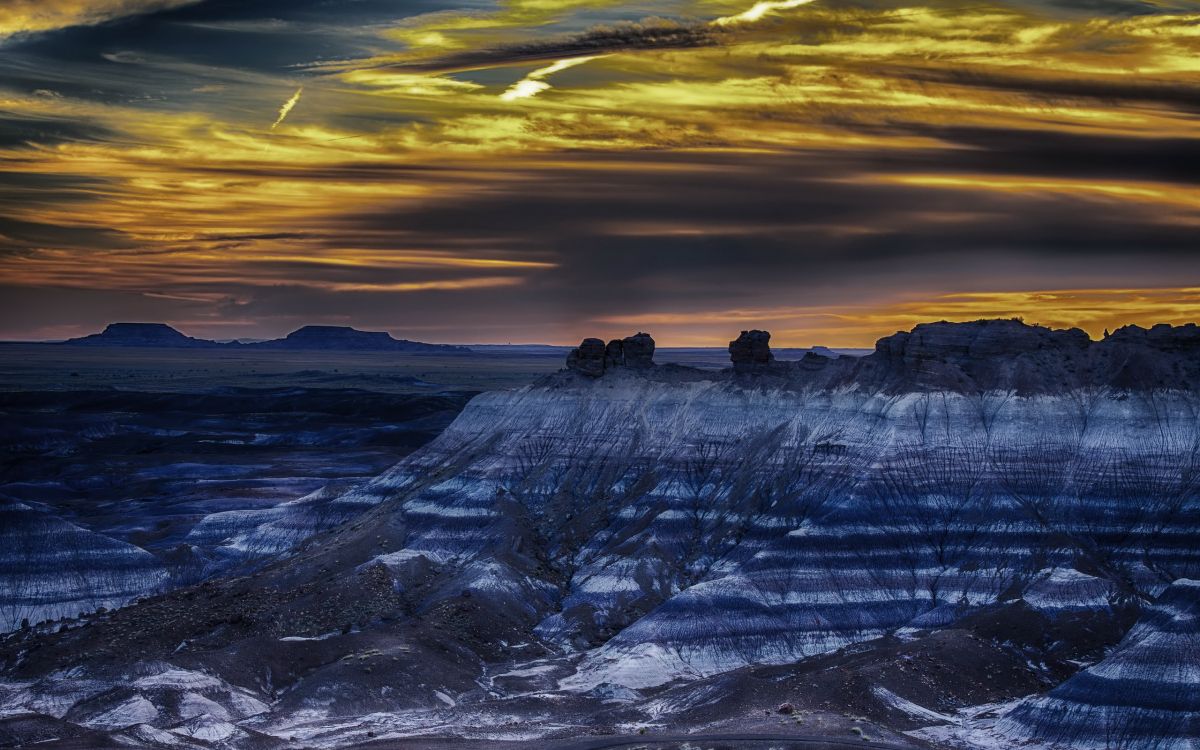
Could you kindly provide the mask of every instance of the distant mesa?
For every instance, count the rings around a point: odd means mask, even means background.
[[[218,342],[190,337],[164,323],[111,323],[102,332],[62,342],[67,345],[82,346],[169,348],[211,348],[223,346]]]
[[[226,343],[190,337],[166,324],[158,323],[114,323],[107,326],[103,332],[65,341],[63,345],[103,347],[160,348],[217,348],[247,350],[274,350],[381,351],[423,353],[467,353],[472,351],[466,347],[418,342],[394,338],[386,332],[369,332],[341,326],[305,326],[280,339],[249,343],[232,342]]]
[[[244,345],[248,348],[292,350],[382,351],[423,352],[469,352],[468,347],[424,343],[394,338],[386,332],[361,331],[350,327],[310,325],[291,332],[285,338]]]

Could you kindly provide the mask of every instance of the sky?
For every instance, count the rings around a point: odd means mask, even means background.
[[[1033,0],[896,2],[856,0],[0,0],[0,339],[54,339],[93,332],[112,321],[162,321],[205,338],[272,337],[306,324],[350,325],[426,341],[570,343],[649,330],[662,346],[722,345],[746,328],[767,328],[778,345],[870,346],[877,338],[923,321],[1009,317],[1101,335],[1107,327],[1200,320],[1200,2],[1193,0]]]

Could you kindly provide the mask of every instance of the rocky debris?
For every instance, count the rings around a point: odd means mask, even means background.
[[[774,362],[774,357],[770,349],[770,333],[762,330],[743,330],[737,339],[729,343],[729,354],[735,372],[751,372],[762,369]]]
[[[585,338],[578,348],[572,349],[567,358],[567,368],[589,377],[600,377],[607,371],[617,368],[628,368],[638,370],[645,370],[654,367],[653,357],[656,343],[648,333],[639,332],[634,335],[621,339],[613,339],[606,346],[600,338]]]

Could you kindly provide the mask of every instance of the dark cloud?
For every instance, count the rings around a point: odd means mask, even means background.
[[[1176,144],[1118,143],[1090,137],[1050,139],[1044,144],[966,129],[942,132],[974,147],[922,152],[827,152],[709,158],[706,170],[691,156],[688,170],[628,168],[620,172],[565,169],[526,173],[504,190],[424,204],[418,210],[394,209],[343,215],[334,221],[339,237],[385,237],[393,231],[398,242],[425,247],[494,247],[513,257],[554,261],[558,267],[532,275],[521,295],[536,299],[548,314],[566,320],[667,307],[835,302],[850,289],[895,293],[906,289],[1069,286],[1086,281],[1104,284],[1169,282],[1170,274],[1194,266],[1194,226],[1163,214],[1162,207],[1115,199],[1090,199],[1033,191],[930,187],[886,183],[888,174],[1005,174],[1041,163],[1043,152],[1059,150],[1059,159],[1047,158],[1042,165],[1060,178],[1124,180],[1143,174],[1143,163],[1103,158],[1108,151],[1161,149],[1162,162]],[[479,311],[484,296],[516,297],[506,292],[470,293],[465,307]],[[682,157],[645,153],[646,166],[683,163]],[[1138,268],[1127,268],[1131,251],[1138,253]]]
[[[40,248],[50,247],[87,252],[116,249],[132,249],[137,245],[120,231],[103,227],[87,226],[74,226],[24,221],[0,215],[0,252],[10,253],[34,251]]]
[[[445,6],[433,0],[406,2],[403,8],[385,0],[361,0],[351,3],[333,3],[321,0],[259,0],[255,2],[207,0],[186,6],[122,18],[102,24],[72,27],[6,39],[0,62],[0,88],[27,94],[46,89],[74,99],[157,108],[184,109],[203,101],[209,107],[229,107],[228,98],[243,96],[252,100],[256,94],[227,91],[220,99],[198,95],[195,90],[216,84],[238,85],[263,84],[264,76],[295,78],[303,67],[317,61],[361,57],[377,51],[382,43],[377,30],[412,14],[440,9]]]
[[[1200,113],[1200,84],[1182,82],[1175,80],[1156,80],[1151,77],[1108,77],[1103,79],[1044,75],[1011,75],[975,68],[930,68],[893,67],[876,69],[881,73],[914,81],[1007,91],[1050,100],[1065,98],[1091,98],[1107,104],[1158,104],[1190,112]]]
[[[115,132],[100,124],[63,117],[44,116],[0,111],[0,149],[27,148],[37,146],[53,146],[64,143],[77,142],[100,142],[118,137]],[[46,96],[54,96],[47,91]]]
[[[851,125],[847,129],[868,135],[903,134],[936,139],[952,148],[880,151],[861,162],[873,169],[897,172],[925,169],[956,174],[981,173],[1003,175],[1053,175],[1064,179],[1126,181],[1145,181],[1200,185],[1200,140],[1185,137],[1125,136],[1101,132],[1066,132],[1051,130],[1032,131],[985,127],[891,124],[884,126]]]

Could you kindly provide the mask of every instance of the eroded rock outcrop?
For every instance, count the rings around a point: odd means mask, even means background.
[[[566,364],[568,369],[590,377],[601,377],[606,371],[621,367],[639,370],[649,369],[654,366],[653,357],[656,343],[648,333],[639,332],[623,339],[613,339],[607,345],[599,338],[587,338],[568,354]]]
[[[1184,352],[1193,353],[1200,352],[1200,327],[1193,323],[1175,326],[1167,324],[1157,324],[1148,329],[1135,325],[1129,325],[1118,329],[1103,340],[1112,344],[1132,344],[1149,346],[1166,352]]]
[[[589,377],[599,377],[605,373],[606,348],[604,342],[597,338],[585,338],[579,346],[569,352],[566,362],[567,368]]]
[[[729,343],[729,354],[735,372],[751,372],[762,369],[774,362],[774,358],[769,345],[771,333],[761,330],[743,330],[737,339]]]
[[[636,369],[645,369],[653,366],[653,357],[655,349],[655,342],[649,334],[641,332],[620,341],[622,357],[621,362],[624,366]]]
[[[872,355],[859,359],[852,368],[837,371],[838,383],[880,388],[893,393],[914,390],[947,390],[975,393],[993,389],[1012,391],[1022,395],[1053,393],[1075,388],[1112,388],[1120,390],[1193,389],[1200,388],[1200,330],[1194,325],[1176,326],[1158,325],[1149,330],[1129,325],[1096,342],[1080,329],[1054,329],[1013,320],[983,320],[961,323],[940,322],[924,324],[879,340]]]
[[[1041,390],[1047,382],[1068,383],[1074,374],[1086,369],[1090,339],[1081,329],[1058,330],[1025,324],[1018,320],[982,320],[968,323],[935,323],[918,325],[910,332],[900,332],[878,340],[874,354],[864,360],[863,379],[887,386],[903,388],[912,385],[959,390],[999,388],[1026,391]]]

